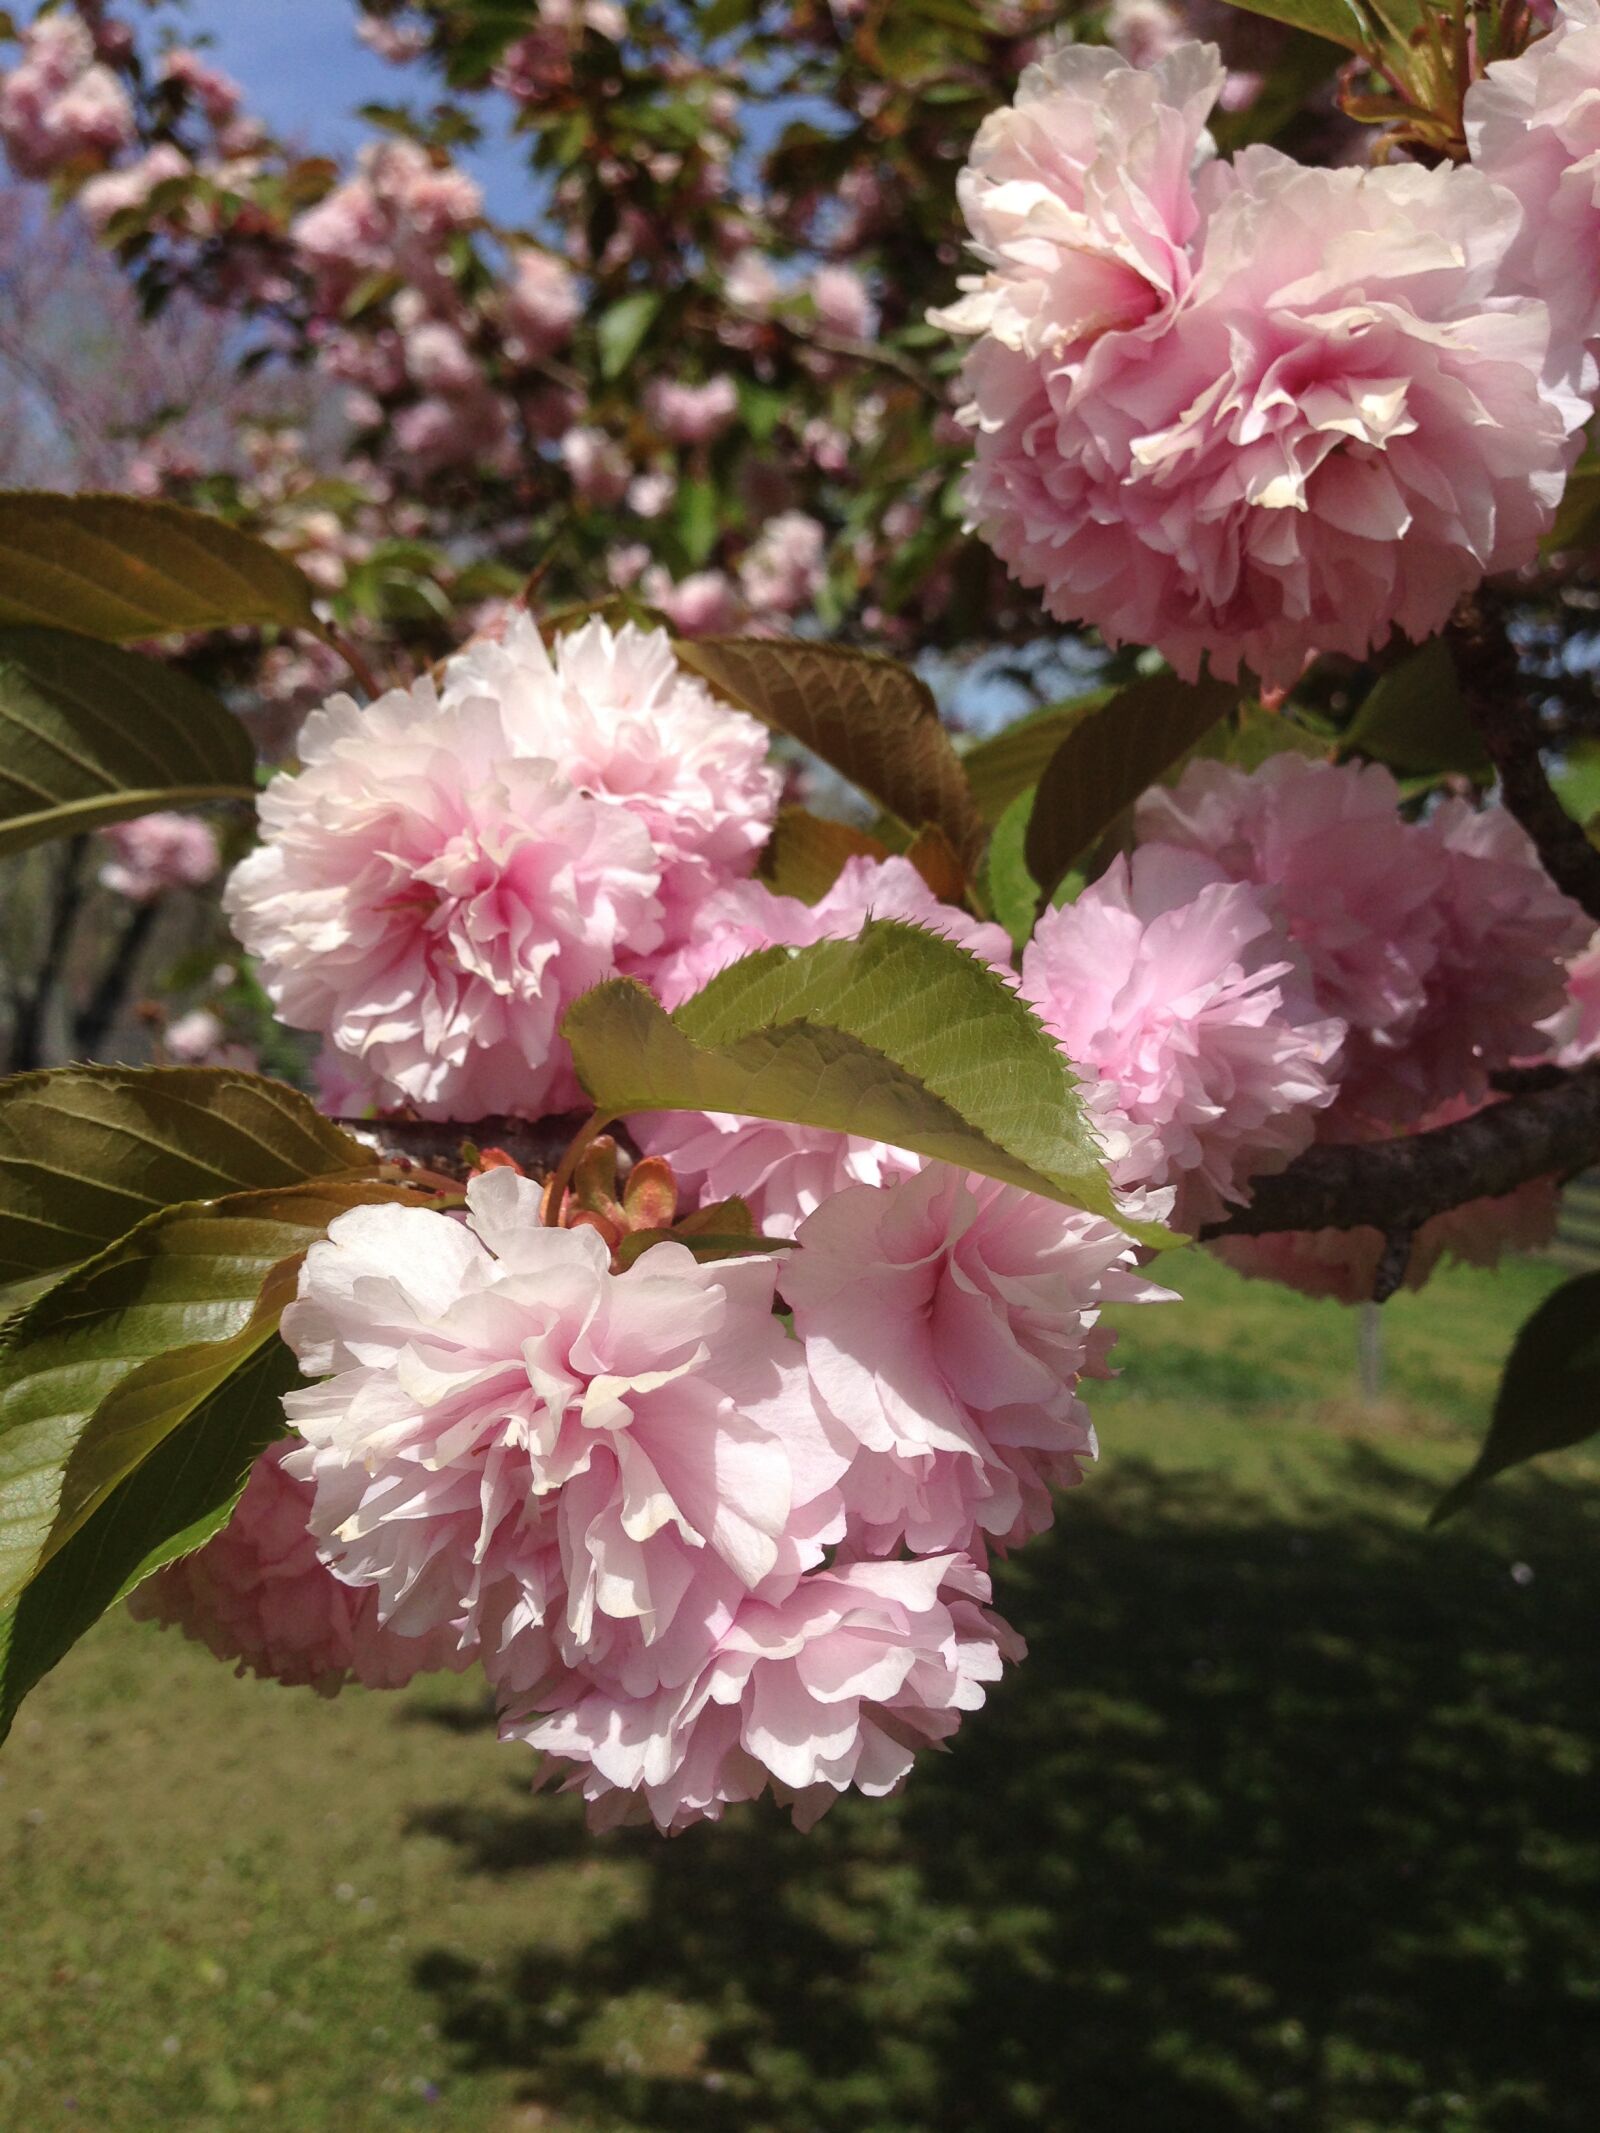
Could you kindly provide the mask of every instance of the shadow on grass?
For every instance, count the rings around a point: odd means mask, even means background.
[[[466,1818],[430,1809],[419,1823],[458,1844],[468,1871],[528,1875],[529,1932],[537,1931],[540,1870],[596,1846],[639,1878],[639,1905],[575,1953],[528,1950],[490,1971],[438,1950],[418,1966],[464,2059],[524,2070],[527,2096],[568,2126],[643,2133],[1247,2133],[1258,2127],[1309,2133],[1589,2133],[1600,2079],[1600,1803],[1595,1792],[1597,1565],[1593,1510],[1571,1492],[1536,1484],[1517,1506],[1521,1549],[1539,1534],[1533,1577],[1519,1582],[1496,1512],[1432,1538],[1377,1515],[1296,1522],[1203,1480],[1173,1480],[1122,1462],[1114,1490],[1089,1491],[1004,1574],[1006,1612],[1030,1638],[1031,1655],[947,1756],[928,1759],[897,1803],[845,1803],[807,1839],[750,1810],[668,1844],[640,1832],[589,1840],[571,1801],[541,1799]],[[1351,1446],[1353,1501],[1427,1494],[1378,1450]]]

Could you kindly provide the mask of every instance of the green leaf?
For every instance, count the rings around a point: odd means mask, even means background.
[[[0,1606],[10,1605],[34,1573],[115,1484],[274,1333],[281,1284],[259,1309],[269,1275],[325,1233],[334,1216],[363,1201],[409,1198],[408,1189],[370,1179],[313,1183],[165,1209],[61,1281],[12,1322],[0,1364]]]
[[[120,1484],[24,1590],[13,1609],[0,1614],[0,1742],[4,1739],[22,1699],[107,1609],[157,1569],[204,1544],[229,1517],[255,1457],[286,1434],[281,1397],[300,1383],[292,1352],[275,1339],[261,1348],[215,1395],[168,1435],[148,1458]]]
[[[626,371],[650,330],[662,307],[663,297],[657,290],[640,290],[620,298],[601,315],[597,327],[601,374],[606,380],[615,380]]]
[[[909,828],[931,823],[943,831],[963,864],[970,869],[980,857],[986,832],[961,763],[927,686],[907,668],[888,658],[835,645],[797,641],[708,637],[676,643],[679,664],[705,681],[714,691],[810,749]]]
[[[1600,1430],[1600,1270],[1578,1276],[1548,1296],[1518,1332],[1498,1389],[1490,1429],[1475,1464],[1436,1505],[1428,1523],[1435,1525],[1457,1512],[1494,1476],[1539,1456],[1580,1444]]]
[[[0,1082],[0,1279],[7,1292],[48,1281],[95,1255],[153,1215],[184,1202],[373,1171],[376,1158],[319,1115],[308,1099],[284,1083],[227,1069],[76,1067],[31,1073]]]
[[[721,505],[717,488],[713,482],[696,479],[680,483],[674,523],[690,568],[698,569],[706,563],[715,547],[721,530]]]
[[[760,863],[760,876],[776,892],[812,904],[826,894],[849,859],[862,855],[879,861],[889,855],[887,846],[870,833],[834,819],[819,817],[802,808],[781,809]]]
[[[1036,796],[1033,787],[1018,794],[995,827],[987,858],[986,885],[991,910],[1019,949],[1030,939],[1039,912],[1040,887],[1028,867],[1025,850],[1027,829]]]
[[[1077,718],[1054,752],[1041,775],[1025,843],[1025,860],[1047,897],[1083,852],[1154,782],[1236,704],[1241,692],[1235,683],[1208,681],[1191,684],[1165,673],[1133,684]]]
[[[0,855],[152,811],[220,799],[255,799],[254,749],[243,726],[210,691],[160,663],[63,630],[28,628],[0,629]]]
[[[899,921],[869,920],[856,939],[764,951],[730,966],[670,1017],[640,984],[612,979],[573,1004],[563,1023],[584,1088],[605,1118],[649,1110],[717,1110],[843,1131],[890,1143],[1112,1218],[1148,1242],[1171,1242],[1167,1232],[1126,1222],[1116,1206],[1067,1061],[1024,1002],[998,975],[956,945]]]
[[[1106,687],[1038,710],[968,750],[962,759],[975,800],[986,823],[996,824],[1020,794],[1033,788],[1063,739],[1086,715],[1112,699],[1116,692]]]
[[[1434,638],[1387,671],[1367,695],[1340,739],[1343,750],[1369,757],[1406,776],[1428,776],[1460,771],[1484,782],[1493,777],[1493,766],[1463,701],[1453,657],[1445,639]]]
[[[1243,11],[1311,33],[1358,53],[1374,49],[1382,39],[1378,28],[1354,0],[1230,0]]]
[[[1568,477],[1552,529],[1541,544],[1544,554],[1591,547],[1600,535],[1600,457],[1587,453]]]
[[[316,630],[312,586],[299,569],[270,546],[213,517],[170,504],[115,496],[16,491],[0,493],[0,624],[44,624],[116,643],[179,632],[258,624]]]

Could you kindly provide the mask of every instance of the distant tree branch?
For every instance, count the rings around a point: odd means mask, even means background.
[[[1392,1240],[1408,1236],[1431,1218],[1482,1197],[1497,1197],[1541,1176],[1567,1177],[1600,1161],[1600,1061],[1563,1076],[1557,1084],[1511,1096],[1453,1124],[1383,1142],[1313,1146],[1281,1173],[1252,1181],[1250,1205],[1201,1231],[1202,1240],[1304,1230],[1376,1227]]]
[[[1530,836],[1553,883],[1600,923],[1600,853],[1554,792],[1542,761],[1540,728],[1503,617],[1493,611],[1481,593],[1462,603],[1452,627],[1461,693],[1497,772],[1504,804]]]

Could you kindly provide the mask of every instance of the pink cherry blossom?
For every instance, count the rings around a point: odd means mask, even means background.
[[[286,1412],[307,1441],[289,1469],[316,1489],[311,1529],[340,1577],[377,1592],[382,1620],[412,1635],[458,1624],[465,1639],[481,1638],[490,1679],[520,1684],[560,1657],[600,1661],[614,1645],[647,1671],[681,1663],[680,1643],[705,1631],[694,1596],[697,1580],[743,1592],[814,1565],[838,1520],[831,1492],[845,1463],[810,1404],[802,1358],[773,1315],[775,1265],[762,1255],[701,1266],[683,1245],[663,1242],[619,1275],[595,1232],[542,1227],[540,1185],[499,1168],[470,1181],[466,1223],[424,1210],[371,1206],[345,1213],[307,1256],[298,1301],[284,1314],[283,1333],[314,1385],[287,1397]]]
[[[1211,150],[1204,124],[1223,77],[1215,48],[1190,43],[1163,54],[1147,72],[1130,67],[1117,53],[1101,47],[1062,45],[1024,71],[1013,104],[988,116],[976,137],[957,189],[975,252],[986,271],[962,284],[966,295],[935,318],[953,332],[983,336],[967,365],[983,435],[1024,397],[1046,426],[1050,416],[1047,381],[1069,384],[1089,347],[1108,330],[1157,332],[1193,279],[1191,242],[1201,222],[1193,179]]]
[[[1416,1089],[1400,1064],[1428,1001],[1428,987],[1439,960],[1449,862],[1442,842],[1403,822],[1394,778],[1380,766],[1335,766],[1282,750],[1253,772],[1205,759],[1194,762],[1174,788],[1152,787],[1137,806],[1138,836],[1182,846],[1213,859],[1230,878],[1269,890],[1291,939],[1305,956],[1314,995],[1322,1012],[1346,1022],[1349,1032],[1341,1073],[1341,1102],[1376,1117],[1416,1118]]]
[[[771,615],[792,615],[812,606],[824,582],[826,537],[823,525],[805,513],[790,509],[770,518],[739,564],[742,594],[757,619]]]
[[[640,589],[646,601],[664,615],[678,635],[689,638],[732,631],[739,621],[741,605],[733,583],[723,571],[715,569],[694,572],[675,582],[661,565],[641,566]]]
[[[137,1587],[127,1603],[135,1618],[176,1626],[221,1659],[236,1660],[238,1671],[331,1695],[351,1678],[370,1688],[399,1688],[423,1671],[464,1668],[474,1656],[451,1629],[407,1637],[381,1627],[376,1593],[341,1583],[320,1559],[308,1526],[314,1492],[284,1467],[296,1440],[285,1439],[258,1457],[227,1524],[204,1547],[166,1567]]]
[[[732,884],[704,901],[686,944],[643,966],[641,973],[669,1008],[679,1005],[735,960],[765,947],[853,938],[867,917],[896,918],[941,934],[998,968],[1009,968],[1010,942],[1003,929],[941,903],[908,860],[896,857],[880,862],[858,857],[847,862],[834,886],[814,905],[774,893],[755,881]],[[746,1201],[766,1235],[787,1237],[828,1195],[849,1184],[882,1184],[920,1169],[919,1157],[863,1137],[721,1113],[651,1113],[633,1121],[635,1134],[650,1152],[666,1156],[683,1186],[707,1203],[737,1197]]]
[[[738,413],[738,395],[734,380],[724,372],[699,385],[671,379],[657,379],[646,389],[645,406],[651,421],[669,441],[687,446],[708,443],[724,432]]]
[[[1252,672],[1284,686],[1321,650],[1361,656],[1397,628],[1418,640],[1434,633],[1480,577],[1530,562],[1556,508],[1571,457],[1563,411],[1542,385],[1550,322],[1541,302],[1506,294],[1500,277],[1521,219],[1512,199],[1467,167],[1304,168],[1265,146],[1199,172],[1200,126],[1221,77],[1213,49],[1186,45],[1141,75],[1112,54],[1069,48],[1025,75],[1016,107],[985,122],[962,197],[986,275],[940,321],[979,338],[966,368],[977,447],[969,501],[986,539],[1059,620],[1092,622],[1110,642],[1155,646],[1183,674]]]
[[[1600,933],[1595,933],[1581,952],[1568,964],[1567,997],[1561,1009],[1547,1021],[1542,1032],[1551,1046],[1555,1063],[1572,1068],[1600,1057]]]
[[[103,886],[135,903],[149,902],[168,889],[203,886],[215,877],[221,864],[215,834],[208,823],[192,815],[163,810],[109,826],[97,834],[108,855],[98,877]]]
[[[602,431],[592,426],[578,426],[568,431],[561,441],[561,454],[577,497],[602,509],[619,503],[627,492],[633,469],[622,446]]]
[[[828,1197],[803,1223],[778,1275],[818,1398],[833,1422],[860,1447],[843,1482],[850,1545],[878,1555],[904,1543],[918,1553],[970,1548],[975,1528],[993,1542],[1014,1545],[1052,1522],[1051,1490],[1081,1480],[1081,1461],[1095,1458],[1095,1435],[1077,1389],[1081,1378],[1109,1376],[1106,1360],[1114,1336],[1098,1323],[1102,1304],[1161,1300],[1168,1294],[1134,1273],[1131,1241],[1109,1223],[936,1162],[889,1187],[851,1186]]]
[[[282,1020],[327,1036],[389,1103],[408,1103],[423,1115],[461,1118],[562,1108],[578,1094],[558,1021],[571,1000],[613,972],[621,948],[646,953],[661,940],[660,866],[644,824],[624,806],[582,794],[557,770],[546,747],[489,694],[455,691],[448,709],[429,678],[363,707],[341,695],[307,718],[299,739],[300,771],[275,777],[259,803],[263,844],[233,872],[224,905]]]
[[[102,162],[135,143],[136,125],[132,104],[118,76],[97,61],[92,33],[74,10],[40,16],[24,31],[22,60],[0,80],[0,143],[18,177],[42,179],[83,158]]]
[[[597,619],[558,638],[549,652],[526,613],[512,619],[499,642],[469,644],[450,666],[442,695],[447,710],[482,696],[497,703],[521,750],[548,756],[571,786],[625,807],[643,822],[655,852],[666,947],[680,939],[713,891],[749,870],[770,830],[778,802],[782,773],[768,762],[768,732],[758,721],[715,698],[703,683],[679,669],[667,634],[627,625],[615,633]],[[662,946],[659,935],[621,940],[631,958]]]
[[[825,264],[817,269],[811,280],[810,289],[819,325],[832,334],[858,341],[871,339],[876,327],[876,308],[863,280],[852,268],[839,264]]]
[[[582,313],[582,298],[575,275],[563,260],[531,248],[520,248],[512,255],[512,274],[502,299],[508,333],[507,350],[514,361],[533,364],[557,352],[568,341]]]
[[[1530,1180],[1506,1195],[1477,1198],[1423,1223],[1413,1240],[1404,1281],[1406,1289],[1421,1289],[1442,1261],[1491,1268],[1506,1254],[1537,1249],[1553,1238],[1559,1209],[1560,1181],[1547,1177]],[[1208,1247],[1241,1275],[1275,1281],[1311,1296],[1353,1304],[1371,1299],[1387,1241],[1377,1228],[1360,1227],[1221,1238]],[[1441,1127],[1471,1114],[1482,1105],[1459,1098],[1421,1120],[1417,1131]],[[1349,1123],[1335,1118],[1330,1129],[1342,1140],[1380,1137],[1375,1129],[1353,1131]]]
[[[96,234],[104,234],[116,215],[129,209],[143,209],[161,184],[190,175],[193,166],[183,152],[170,142],[157,143],[134,163],[87,180],[78,194],[78,207]]]
[[[1600,0],[1555,0],[1553,28],[1517,56],[1497,61],[1467,91],[1464,109],[1466,135],[1474,162],[1485,175],[1516,197],[1524,216],[1504,266],[1505,286],[1544,301],[1552,315],[1550,375],[1569,395],[1573,423],[1582,424],[1595,393],[1600,336]]]
[[[1586,946],[1592,926],[1578,907],[1553,886],[1528,835],[1502,806],[1475,808],[1462,799],[1446,799],[1427,819],[1420,834],[1436,841],[1446,853],[1446,875],[1440,903],[1441,933],[1426,1004],[1397,1067],[1416,1087],[1418,1109],[1431,1110],[1459,1096],[1478,1104],[1489,1093],[1490,1075],[1542,1050],[1548,1019],[1560,1012],[1568,991],[1567,959]]]
[[[1333,1074],[1346,1026],[1316,1007],[1307,978],[1263,891],[1231,880],[1216,863],[1173,846],[1149,843],[1114,864],[1076,900],[1044,914],[1024,955],[1022,989],[1085,1078],[1109,1084],[1119,1113],[1149,1130],[1160,1167],[1152,1182],[1179,1185],[1172,1220],[1186,1231],[1220,1217],[1227,1203],[1243,1200],[1249,1178],[1281,1170],[1312,1141],[1317,1115],[1337,1093]]]
[[[504,1721],[503,1731],[578,1767],[570,1782],[591,1803],[590,1820],[598,1828],[646,1818],[668,1834],[768,1791],[792,1806],[796,1825],[807,1829],[848,1788],[876,1798],[897,1790],[911,1769],[917,1746],[950,1738],[965,1713],[980,1707],[1004,1660],[1023,1657],[1021,1641],[982,1604],[990,1598],[989,1580],[961,1555],[910,1562],[860,1562],[815,1572],[769,1597],[762,1590],[742,1601],[697,1672],[643,1696],[613,1671],[584,1669],[555,1676]]]

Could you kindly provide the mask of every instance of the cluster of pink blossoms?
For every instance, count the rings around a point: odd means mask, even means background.
[[[1314,652],[1364,654],[1397,627],[1416,640],[1432,635],[1483,576],[1529,563],[1554,514],[1590,405],[1573,391],[1572,333],[1590,330],[1598,270],[1586,262],[1567,279],[1583,321],[1552,314],[1544,280],[1594,232],[1593,175],[1572,157],[1593,100],[1576,29],[1566,58],[1534,49],[1476,90],[1482,167],[1307,168],[1263,145],[1217,161],[1204,125],[1224,82],[1214,47],[1184,44],[1142,72],[1103,48],[1062,46],[1025,71],[1016,100],[981,127],[960,190],[981,272],[938,322],[975,340],[965,371],[976,450],[969,504],[987,540],[1060,620],[1092,622],[1109,642],[1155,646],[1187,677],[1207,658],[1214,673],[1289,686]],[[1509,127],[1522,145],[1500,146],[1496,123],[1531,69],[1539,75],[1538,107]],[[1563,190],[1559,233],[1533,237],[1554,175]]]
[[[45,179],[80,161],[99,166],[135,141],[136,128],[133,107],[117,75],[97,59],[94,34],[77,14],[65,12],[41,16],[24,32],[22,60],[0,80],[0,143],[13,170],[22,178]]]
[[[219,1539],[157,1580],[142,1604],[259,1671],[297,1680],[402,1681],[422,1665],[481,1663],[508,1734],[539,1749],[607,1822],[644,1816],[669,1832],[768,1791],[808,1823],[846,1788],[881,1794],[903,1779],[919,1745],[947,1738],[1020,1646],[989,1610],[988,1558],[1040,1532],[1096,1447],[1081,1387],[1108,1372],[1103,1308],[1161,1298],[1117,1225],[859,1136],[728,1115],[671,1113],[628,1122],[686,1204],[743,1200],[768,1249],[705,1262],[668,1240],[626,1264],[594,1226],[548,1226],[540,1186],[500,1167],[469,1185],[466,1217],[388,1206],[353,1210],[310,1253],[284,1330],[311,1385],[286,1402],[297,1440],[273,1450]],[[1448,800],[1408,823],[1388,772],[1280,754],[1252,773],[1205,759],[1140,803],[1134,851],[1040,921],[1019,962],[1003,929],[941,900],[907,858],[852,859],[815,903],[776,893],[752,875],[778,801],[763,729],[685,676],[665,635],[590,623],[548,645],[515,613],[425,681],[364,707],[336,698],[304,730],[300,768],[265,794],[262,845],[232,876],[227,905],[282,1015],[325,1036],[348,1099],[465,1121],[492,1110],[542,1117],[578,1094],[558,1023],[574,994],[619,970],[645,980],[670,1010],[748,953],[852,938],[870,917],[938,934],[1018,987],[1075,1068],[1125,1208],[1200,1228],[1311,1143],[1425,1129],[1490,1101],[1497,1069],[1595,1045],[1593,946],[1509,816]],[[1370,1294],[1383,1239],[1354,1232],[1229,1243],[1234,1263],[1327,1295]],[[1428,1226],[1410,1271],[1420,1281],[1444,1252],[1485,1261],[1549,1223],[1556,1188],[1541,1181]]]
[[[299,773],[276,778],[261,799],[262,846],[235,871],[226,894],[230,917],[282,1019],[325,1036],[343,1073],[384,1104],[407,1104],[423,1116],[463,1118],[561,1110],[578,1096],[558,1024],[570,1001],[619,969],[637,970],[684,937],[693,908],[723,882],[749,871],[773,821],[780,786],[761,727],[679,671],[666,635],[591,623],[548,650],[524,614],[499,642],[478,639],[431,678],[363,707],[336,697],[301,729]]]
[[[1050,1522],[1050,1489],[1075,1480],[1095,1441],[1076,1384],[1106,1371],[1101,1305],[1157,1298],[1118,1230],[1017,1191],[936,1166],[893,1187],[840,1193],[802,1228],[792,1251],[699,1263],[684,1245],[661,1243],[620,1274],[594,1230],[543,1226],[541,1187],[500,1168],[471,1182],[466,1220],[395,1206],[351,1210],[310,1253],[283,1331],[313,1385],[285,1401],[299,1440],[260,1461],[232,1522],[208,1547],[147,1585],[139,1611],[182,1624],[220,1653],[288,1681],[399,1683],[425,1665],[482,1663],[507,1733],[568,1766],[599,1824],[646,1816],[668,1832],[770,1790],[807,1825],[847,1788],[882,1795],[904,1779],[918,1746],[947,1738],[1022,1646],[988,1608],[987,1547],[1020,1541]]]

